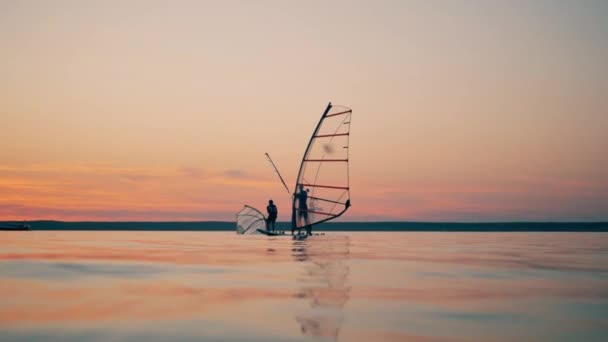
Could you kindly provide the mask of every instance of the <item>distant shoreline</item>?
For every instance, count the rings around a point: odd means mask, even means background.
[[[484,223],[440,222],[335,222],[333,223],[325,223],[314,228],[318,231],[330,231],[405,232],[409,231],[430,232],[608,232],[608,222],[490,222]],[[27,221],[32,230],[85,231],[235,231],[235,223],[227,221],[175,222],[83,222],[48,221]],[[289,229],[289,222],[278,222],[278,229]],[[16,222],[14,221],[0,221],[0,223]]]

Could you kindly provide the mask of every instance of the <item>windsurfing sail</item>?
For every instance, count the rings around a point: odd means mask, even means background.
[[[258,210],[250,206],[245,205],[241,211],[236,214],[236,228],[237,234],[256,234],[258,229],[266,229],[266,219],[264,215]]]
[[[342,215],[350,206],[349,165],[349,143],[352,109],[342,106],[334,106],[329,103],[315,129],[311,137],[302,159],[295,186],[292,211],[292,227],[297,229],[322,223],[336,218]],[[301,191],[307,192],[303,197]]]

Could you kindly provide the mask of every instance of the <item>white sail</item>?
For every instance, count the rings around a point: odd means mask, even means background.
[[[350,206],[349,167],[349,143],[352,109],[342,106],[334,106],[330,103],[324,112],[312,135],[303,157],[295,187],[294,193],[298,194],[302,189],[307,192],[307,201],[306,210],[299,202],[298,196],[294,196],[292,212],[292,227],[298,228],[321,223],[337,218],[345,212]]]

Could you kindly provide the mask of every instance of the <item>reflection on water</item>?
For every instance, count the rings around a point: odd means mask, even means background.
[[[220,232],[0,232],[0,341],[173,341],[543,341],[608,341],[608,233],[333,233],[295,242],[288,237],[242,236]]]
[[[309,300],[311,308],[297,316],[296,320],[300,324],[302,333],[309,336],[337,341],[344,316],[343,309],[350,296],[350,288],[348,284],[349,269],[348,262],[350,241],[348,236],[335,236],[333,237],[324,237],[316,241],[311,240],[293,241],[292,254],[296,262],[307,262],[302,275],[296,279],[303,286],[297,296]]]

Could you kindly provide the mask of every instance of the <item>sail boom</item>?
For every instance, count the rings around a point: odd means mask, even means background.
[[[347,114],[352,112],[352,110],[346,110],[348,111],[337,112],[339,113],[334,113],[324,116],[327,117],[331,117],[341,115]]]

